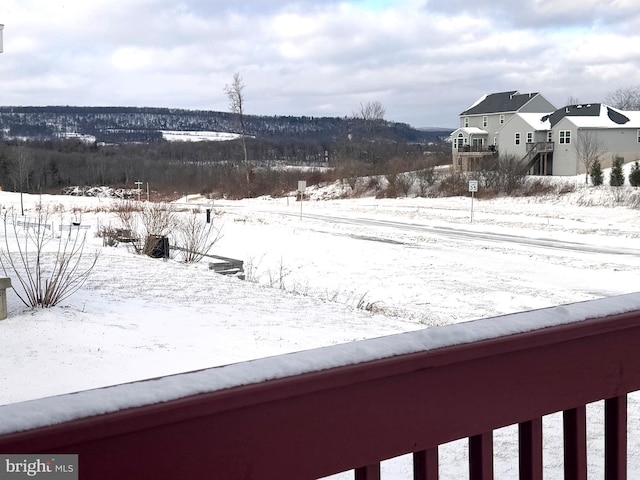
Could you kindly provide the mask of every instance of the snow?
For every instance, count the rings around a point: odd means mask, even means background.
[[[210,202],[195,195],[176,205],[186,215],[195,208],[213,208],[213,220],[224,234],[212,253],[245,260],[246,281],[214,274],[205,263],[186,266],[178,257],[165,261],[135,255],[123,245],[103,248],[101,239],[93,236],[101,225],[116,224],[111,200],[100,198],[24,195],[26,217],[33,214],[38,201],[56,208],[60,225],[80,215],[83,225],[91,225],[89,243],[101,253],[96,267],[85,287],[62,304],[47,310],[30,310],[20,304],[13,290],[8,290],[9,318],[0,323],[0,433],[7,432],[270,378],[548,326],[549,322],[567,322],[640,308],[638,288],[640,277],[640,210],[615,205],[608,189],[588,188],[562,197],[474,200],[474,223],[470,223],[470,198],[332,199],[333,192],[308,190],[312,197],[329,200],[296,202],[292,198]],[[459,460],[465,447],[454,444],[442,450],[444,478],[465,478]],[[18,193],[0,192],[0,205],[4,209],[21,205]],[[407,463],[401,459],[384,465],[391,478],[401,478]],[[560,426],[545,416],[545,438],[557,436]],[[496,442],[508,451],[510,433],[497,432]],[[640,473],[640,460],[634,455],[630,472]],[[512,468],[496,457],[496,472]],[[544,446],[552,465],[558,454]],[[602,472],[596,460],[589,471]],[[121,384],[165,376],[156,381]],[[599,302],[569,304],[595,299]]]
[[[239,137],[241,135],[231,133],[207,131],[167,131],[161,131],[163,139],[169,141],[177,142],[178,141],[224,141],[233,140]]]

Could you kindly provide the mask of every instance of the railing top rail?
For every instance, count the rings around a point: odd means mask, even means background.
[[[272,379],[284,384],[291,378],[315,372],[312,388],[323,388],[316,380],[326,374],[337,384],[385,376],[391,371],[399,372],[405,369],[425,368],[518,349],[525,345],[546,344],[551,341],[563,341],[574,336],[595,334],[604,330],[625,328],[620,319],[632,326],[640,325],[640,293],[624,295],[484,319],[304,351],[164,377],[1,406],[0,411],[0,435],[32,429],[137,407],[159,405],[163,403],[205,394],[222,393],[235,387],[255,387]],[[334,373],[340,367],[346,373],[342,378]],[[378,362],[378,366],[372,370],[370,362]],[[637,313],[626,318],[627,311]],[[557,329],[566,333],[559,335]],[[585,325],[574,325],[580,321]]]

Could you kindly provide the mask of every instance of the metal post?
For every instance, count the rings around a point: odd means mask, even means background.
[[[473,223],[473,207],[474,197],[474,193],[472,190],[471,195],[471,211],[470,222]]]

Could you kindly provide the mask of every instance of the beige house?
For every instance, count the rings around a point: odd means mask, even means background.
[[[546,119],[550,124],[553,134],[553,140],[555,147],[553,155],[553,175],[564,175],[568,176],[586,173],[584,165],[577,153],[576,146],[581,142],[593,142],[592,148],[598,147],[601,163],[604,169],[610,167],[612,159],[617,156],[622,157],[625,163],[640,160],[640,111],[622,111],[603,104],[582,104],[569,106],[557,110]]]
[[[626,162],[640,160],[640,112],[619,110],[600,103],[572,105],[557,109],[539,93],[523,94],[514,91],[485,95],[460,114],[460,127],[452,133],[452,154],[454,171],[472,171],[482,168],[483,164],[499,155],[511,155],[523,162],[523,170],[536,175],[560,175],[569,176],[585,173],[585,167],[576,147],[587,141],[597,144],[601,162],[604,168],[610,167],[612,158],[619,156]]]
[[[556,110],[556,107],[539,93],[521,94],[515,91],[484,95],[460,114],[460,127],[452,133],[452,152],[454,169],[458,171],[478,170],[486,160],[508,150],[521,158],[527,156],[528,148],[527,143],[533,144],[537,138],[546,141],[545,135],[537,131],[545,126],[539,120],[545,115]]]

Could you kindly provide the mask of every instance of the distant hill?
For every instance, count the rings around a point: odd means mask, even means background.
[[[137,107],[5,106],[0,108],[0,140],[21,139],[45,140],[59,138],[82,138],[108,143],[154,142],[163,139],[162,131],[185,131],[239,133],[237,117],[228,112],[163,108]],[[413,143],[442,143],[450,133],[451,129],[417,129],[407,124],[387,121],[377,122],[373,125],[362,120],[348,117],[330,117],[258,116],[246,115],[245,120],[246,134],[258,139],[273,140],[289,139],[310,140],[321,142],[330,142],[354,136],[361,138],[373,137],[377,139]]]

